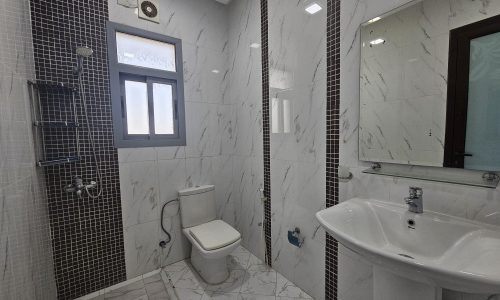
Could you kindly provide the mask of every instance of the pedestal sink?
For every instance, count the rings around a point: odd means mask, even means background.
[[[321,225],[337,240],[346,247],[362,256],[374,266],[374,299],[405,299],[432,300],[441,298],[441,288],[449,289],[469,293],[492,294],[500,294],[500,227],[493,226],[433,212],[426,211],[422,214],[409,213],[406,206],[369,199],[354,198],[338,205],[318,212],[316,216]]]

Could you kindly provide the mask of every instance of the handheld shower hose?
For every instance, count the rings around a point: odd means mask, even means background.
[[[93,50],[87,47],[80,47],[75,50],[78,56],[77,67],[75,68],[75,72],[78,77],[78,85],[80,97],[84,111],[84,115],[86,119],[86,126],[90,142],[97,175],[98,179],[98,183],[99,191],[97,195],[93,195],[86,186],[85,189],[86,192],[90,198],[95,199],[101,196],[103,192],[102,183],[102,175],[99,166],[97,158],[95,141],[93,133],[91,130],[90,121],[88,113],[87,100],[85,90],[83,83],[83,58],[88,58],[93,54]]]

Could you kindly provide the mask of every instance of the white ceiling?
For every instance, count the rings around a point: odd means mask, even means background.
[[[230,0],[216,0],[216,1],[221,3],[224,4],[228,4],[232,1]]]

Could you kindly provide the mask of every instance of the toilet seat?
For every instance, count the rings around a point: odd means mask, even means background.
[[[189,235],[196,240],[196,241],[203,249],[207,251],[211,251],[219,249],[232,244],[241,239],[241,234],[228,224],[221,220],[214,220],[209,222],[202,224],[189,228]]]

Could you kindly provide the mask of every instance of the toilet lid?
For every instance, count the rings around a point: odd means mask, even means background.
[[[205,250],[213,250],[218,249],[231,244],[235,242],[241,238],[240,233],[228,224],[221,220],[214,220],[209,222],[189,228],[190,234]]]

